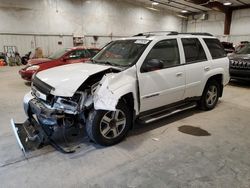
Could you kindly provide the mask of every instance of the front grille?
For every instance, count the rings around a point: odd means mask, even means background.
[[[249,61],[243,60],[231,60],[230,63],[230,68],[235,69],[241,69],[250,70],[250,61],[248,60]]]
[[[35,76],[33,80],[33,84],[32,88],[33,87],[40,92],[46,95],[46,100],[45,102],[50,105],[52,106],[54,102],[54,96],[50,94],[51,90],[55,89],[51,86],[42,81],[38,78]]]
[[[47,95],[49,95],[51,91],[51,90],[55,89],[53,87],[40,80],[40,79],[35,76],[33,80],[33,84],[35,87],[36,88],[41,92]]]

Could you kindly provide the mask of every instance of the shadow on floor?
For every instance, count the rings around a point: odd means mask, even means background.
[[[232,86],[246,88],[250,88],[250,81],[238,80],[236,80],[232,79],[234,80],[230,80],[229,85]]]
[[[211,136],[211,134],[205,130],[201,129],[200,127],[196,127],[188,125],[184,125],[179,127],[178,126],[178,131],[179,131],[183,133],[195,136]]]

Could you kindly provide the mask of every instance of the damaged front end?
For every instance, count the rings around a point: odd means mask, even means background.
[[[81,140],[84,134],[84,130],[83,128],[86,122],[86,118],[90,110],[94,108],[94,94],[104,74],[112,72],[112,69],[98,74],[90,76],[77,90],[72,97],[61,97],[52,95],[54,88],[50,86],[36,77],[34,79],[31,88],[32,88],[31,92],[27,93],[24,98],[24,109],[28,118],[23,124],[18,124],[11,120],[12,127],[13,129],[19,145],[24,152],[31,150],[38,149],[46,145],[50,144],[63,153],[73,153],[75,146],[69,147],[70,144],[68,143],[72,141],[72,135],[78,135]],[[79,142],[74,140],[74,143]]]

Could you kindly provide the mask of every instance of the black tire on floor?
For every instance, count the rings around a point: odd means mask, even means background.
[[[204,90],[200,102],[199,100],[199,105],[200,109],[205,110],[212,110],[216,105],[218,101],[221,88],[220,87],[219,83],[215,80],[210,80],[206,85]],[[213,96],[213,100],[212,101],[211,99],[209,103],[209,95],[210,96]],[[213,95],[211,95],[211,91],[213,91],[214,94]],[[215,93],[217,94],[215,95],[214,95]]]
[[[126,136],[128,131],[130,128],[132,121],[132,116],[130,111],[127,105],[123,102],[119,102],[117,106],[117,110],[115,113],[111,111],[101,110],[92,110],[89,114],[86,125],[86,131],[88,135],[89,138],[96,143],[103,146],[110,146],[118,143],[123,140]],[[116,135],[115,137],[115,133],[120,133]],[[117,115],[117,118],[113,117]],[[124,118],[125,122],[124,124],[123,120]],[[103,134],[107,131],[107,134]],[[117,125],[120,124],[122,125]]]

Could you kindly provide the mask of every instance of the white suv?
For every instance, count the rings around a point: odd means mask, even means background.
[[[67,65],[49,69],[38,73],[33,79],[32,90],[24,98],[24,105],[25,111],[29,119],[36,119],[36,127],[41,126],[47,137],[51,137],[58,126],[75,126],[86,127],[86,132],[91,140],[101,145],[112,145],[121,141],[132,126],[136,120],[147,123],[154,121],[173,114],[177,112],[189,109],[198,106],[205,110],[213,109],[217,103],[218,98],[222,96],[223,88],[229,81],[229,61],[219,40],[209,34],[203,33],[152,32],[148,33],[143,33],[129,38],[119,39],[110,43],[105,47],[93,58],[91,62]]]

